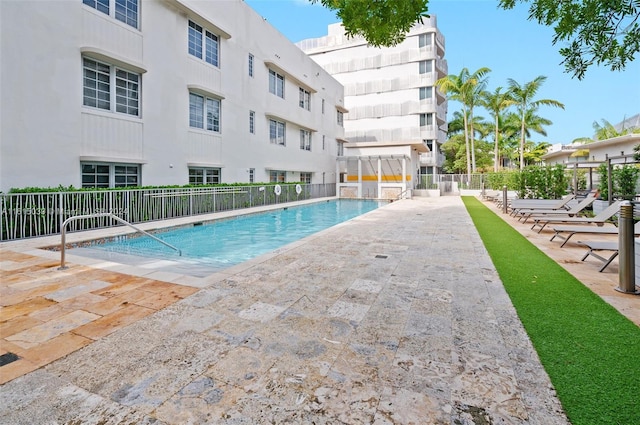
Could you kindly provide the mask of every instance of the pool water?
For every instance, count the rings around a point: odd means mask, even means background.
[[[373,210],[384,204],[378,201],[366,200],[336,200],[300,206],[294,206],[268,212],[246,215],[163,231],[153,235],[183,251],[181,258],[175,251],[148,237],[124,237],[111,242],[96,244],[90,248],[116,253],[191,263],[212,269],[220,270],[248,260],[325,229]]]

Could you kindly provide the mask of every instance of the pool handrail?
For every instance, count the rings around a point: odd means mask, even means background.
[[[73,216],[66,219],[63,223],[61,229],[61,263],[58,270],[64,270],[68,268],[65,265],[66,241],[66,228],[67,224],[75,220],[92,218],[105,217],[109,217],[145,235],[178,252],[180,257],[182,254],[181,250],[166,242],[141,229],[121,218],[112,213],[96,213],[93,214]]]

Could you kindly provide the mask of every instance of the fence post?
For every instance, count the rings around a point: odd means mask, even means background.
[[[503,192],[502,207],[503,213],[507,214],[507,202],[508,204],[507,197],[507,187],[505,184],[503,187]]]
[[[619,257],[619,285],[616,290],[623,293],[640,294],[640,292],[635,290],[635,245],[634,236],[633,203],[629,201],[624,201],[620,204],[619,223],[619,239],[618,243]]]

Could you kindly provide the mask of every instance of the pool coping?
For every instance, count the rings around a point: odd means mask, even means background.
[[[321,236],[326,232],[365,215],[369,212],[363,214],[314,233],[248,260],[202,277],[166,271],[159,271],[139,266],[123,264],[113,261],[72,254],[67,251],[65,255],[66,261],[71,266],[86,266],[111,271],[198,288],[203,288],[213,283],[221,281],[237,273],[255,266],[285,252],[296,248],[309,241]],[[332,201],[347,198],[331,197],[324,197],[291,202],[184,217],[140,223],[135,223],[136,227],[148,232],[158,231],[163,229],[187,226],[202,222],[209,222],[277,210],[285,208]],[[53,235],[12,241],[0,242],[0,249],[5,249],[55,260],[61,258],[60,249],[54,251],[51,247],[60,246],[61,235]],[[139,232],[126,226],[118,226],[109,228],[81,231],[66,234],[66,245],[71,246],[90,241],[131,235]],[[379,208],[387,206],[382,204]]]

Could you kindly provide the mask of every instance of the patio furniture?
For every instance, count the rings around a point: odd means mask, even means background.
[[[609,226],[601,226],[603,227],[584,225],[577,225],[575,226],[561,226],[553,227],[555,234],[551,237],[550,241],[552,241],[556,238],[563,240],[561,247],[565,245],[574,234],[598,234],[617,235],[619,232],[619,228],[613,225]],[[634,236],[640,236],[640,221],[634,224]],[[567,235],[563,237],[562,233],[567,233]]]
[[[611,205],[594,217],[588,217],[554,216],[551,214],[548,216],[539,216],[531,217],[534,221],[534,223],[530,230],[534,230],[536,227],[540,227],[537,233],[540,233],[548,224],[553,223],[582,224],[596,224],[600,226],[603,226],[607,220],[608,220],[619,212],[621,201],[616,201]]]
[[[517,199],[512,201],[510,205],[511,211],[510,215],[514,216],[519,212],[536,209],[541,210],[564,210],[566,211],[570,209],[569,202],[573,200],[576,196],[571,194],[559,199],[548,200],[540,199]]]
[[[523,223],[527,222],[529,218],[537,218],[547,216],[551,216],[556,215],[570,217],[574,216],[581,212],[595,201],[595,197],[590,196],[586,198],[568,210],[560,209],[562,210],[535,209],[523,211],[519,213],[520,216],[518,220],[524,219]]]
[[[604,263],[598,272],[603,272],[606,267],[619,255],[618,241],[578,241],[578,243],[587,246],[589,249],[586,254],[582,258],[583,262],[587,257],[592,256],[600,260]],[[610,251],[611,255],[608,257],[604,257],[598,253],[602,251]]]

